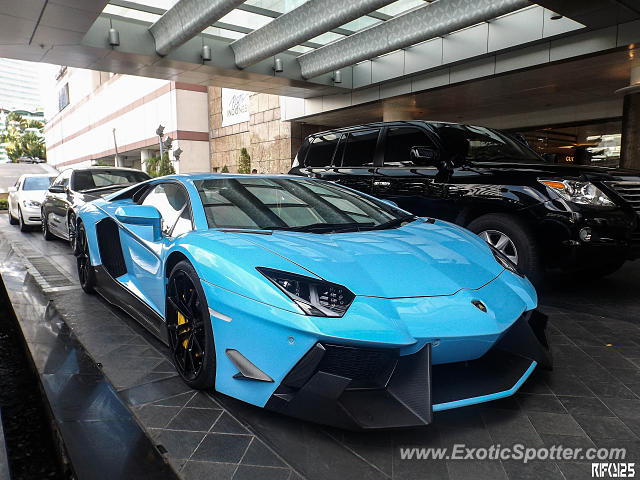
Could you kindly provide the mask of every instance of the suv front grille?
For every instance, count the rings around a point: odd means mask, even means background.
[[[609,186],[616,191],[617,194],[621,197],[640,215],[640,182],[622,181],[617,182],[610,182]]]

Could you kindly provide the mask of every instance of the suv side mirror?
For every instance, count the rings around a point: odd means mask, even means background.
[[[48,190],[51,193],[65,193],[65,187],[64,187],[61,185],[53,185],[49,187]]]
[[[432,147],[426,146],[413,146],[410,151],[410,159],[415,165],[434,166],[438,166],[440,158],[440,154],[438,150]]]

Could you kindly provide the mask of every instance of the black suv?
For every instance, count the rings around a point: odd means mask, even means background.
[[[548,163],[520,140],[493,129],[477,126],[440,122],[408,121],[376,123],[332,130],[315,134],[306,138],[295,159],[290,174],[324,178],[392,202],[415,215],[436,217],[466,227],[503,252],[535,283],[540,281],[545,268],[579,270],[597,276],[609,274],[621,267],[625,260],[640,257],[640,171],[628,171],[599,167]]]

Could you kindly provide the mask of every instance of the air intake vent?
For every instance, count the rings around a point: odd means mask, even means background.
[[[621,197],[640,215],[640,181],[636,182],[626,181],[621,181],[619,182],[610,182],[609,186],[616,191],[617,194]]]

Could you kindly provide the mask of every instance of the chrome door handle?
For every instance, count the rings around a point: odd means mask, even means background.
[[[391,184],[391,182],[387,181],[374,181],[374,186],[390,186]]]

